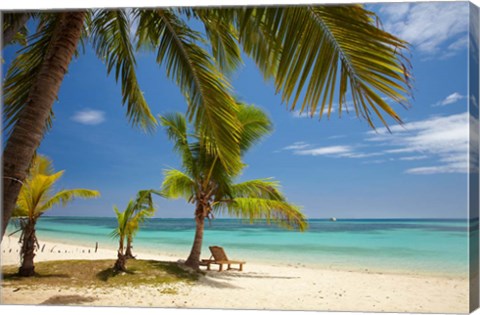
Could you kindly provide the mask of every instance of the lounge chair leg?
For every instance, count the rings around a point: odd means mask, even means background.
[[[220,264],[219,267],[219,271],[222,271],[223,269],[223,264]]]
[[[210,271],[210,264],[207,264],[207,271]]]
[[[227,270],[231,270],[231,264],[228,264]]]
[[[243,264],[240,264],[239,271],[243,271]]]

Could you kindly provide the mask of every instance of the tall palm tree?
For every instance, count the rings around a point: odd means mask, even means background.
[[[100,195],[98,191],[85,189],[71,189],[54,192],[54,186],[62,176],[65,171],[54,172],[52,162],[47,158],[41,155],[37,155],[31,168],[29,176],[22,187],[19,196],[16,207],[13,213],[13,217],[18,217],[20,221],[21,234],[20,238],[21,246],[21,266],[19,269],[19,275],[24,276],[30,276],[34,275],[34,253],[38,243],[35,230],[36,223],[42,214],[59,204],[65,206],[75,198],[94,198]]]
[[[152,194],[153,190],[143,190],[138,192],[135,200],[130,200],[126,208],[123,212],[120,212],[116,206],[113,207],[117,217],[118,227],[112,232],[112,236],[119,239],[119,247],[117,255],[117,259],[113,268],[117,271],[126,271],[126,260],[134,257],[131,251],[132,247],[133,238],[140,226],[140,224],[144,222],[146,218],[154,215],[155,209],[152,198]],[[128,242],[125,248],[125,240]]]
[[[241,173],[230,174],[226,171],[225,166],[219,162],[217,153],[210,150],[207,136],[196,130],[190,135],[185,117],[180,114],[169,115],[161,118],[161,124],[166,127],[168,136],[174,143],[174,148],[181,157],[183,170],[169,169],[164,172],[165,177],[161,189],[162,195],[167,198],[183,198],[195,206],[194,214],[196,226],[195,236],[190,254],[186,262],[187,266],[198,270],[202,246],[205,220],[213,218],[215,213],[227,213],[232,216],[243,218],[247,218],[251,221],[262,218],[288,228],[296,228],[302,231],[306,228],[307,224],[304,216],[298,207],[288,202],[279,189],[278,182],[268,178],[251,180],[235,184],[235,179]],[[240,146],[242,154],[271,130],[271,124],[267,116],[259,109],[253,106],[240,105],[238,116],[241,125]]]
[[[400,118],[385,100],[384,95],[398,103],[405,103],[410,92],[408,60],[400,53],[408,46],[405,42],[378,28],[373,14],[359,5],[337,6],[247,7],[225,9],[173,8],[169,9],[97,10],[36,14],[28,16],[37,20],[39,27],[27,40],[29,44],[19,52],[9,69],[4,84],[5,95],[4,108],[5,125],[10,134],[3,154],[4,188],[2,237],[10,218],[19,190],[27,174],[32,157],[52,119],[52,107],[66,71],[79,43],[90,39],[100,59],[105,60],[108,72],[115,71],[115,78],[121,82],[123,102],[127,104],[127,114],[132,124],[151,130],[156,124],[140,89],[135,72],[135,49],[150,49],[156,52],[157,63],[166,65],[167,76],[176,82],[188,103],[187,118],[208,136],[211,149],[217,152],[219,163],[223,164],[228,173],[235,174],[242,168],[239,144],[240,127],[236,117],[236,106],[228,79],[223,73],[232,73],[241,63],[240,47],[254,60],[266,79],[273,80],[277,92],[281,92],[284,102],[293,110],[302,96],[301,111],[322,116],[326,108],[330,117],[336,96],[340,114],[349,93],[357,116],[365,118],[372,127],[375,115],[386,125],[382,112],[400,123]],[[25,16],[6,18],[8,29],[21,30]],[[204,36],[190,27],[185,19],[196,19],[206,27]],[[203,46],[206,37],[210,46],[211,56]],[[129,34],[132,23],[137,25],[135,35]]]

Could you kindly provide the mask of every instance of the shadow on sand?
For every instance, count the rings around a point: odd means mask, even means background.
[[[3,276],[3,280],[18,281],[20,281],[31,278],[36,278],[40,279],[45,278],[43,279],[54,278],[70,278],[70,276],[66,274],[45,274],[35,273],[35,275],[31,277],[24,277],[15,272],[16,273],[4,273]]]
[[[240,286],[233,284],[235,279],[247,278],[266,279],[299,279],[300,277],[273,276],[260,273],[244,271],[241,272],[237,271],[230,271],[206,271],[205,276],[201,278],[198,284],[203,285],[209,286],[217,288],[241,288]]]
[[[89,303],[95,301],[95,298],[91,297],[87,297],[79,295],[57,295],[49,298],[41,303],[39,304],[42,305],[69,305],[76,304]]]
[[[177,280],[197,280],[199,275],[200,274],[193,273],[183,268],[178,264],[171,261],[141,260],[129,260],[127,263],[127,271],[123,272],[118,272],[113,269],[113,267],[108,268],[101,271],[96,274],[96,279],[106,282],[111,279],[120,275],[134,275],[141,279],[145,277],[150,279],[155,276],[162,277],[166,275]]]

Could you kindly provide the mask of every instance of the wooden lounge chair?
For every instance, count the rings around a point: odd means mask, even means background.
[[[233,269],[241,271],[243,270],[243,266],[246,262],[245,261],[241,261],[229,260],[227,257],[223,248],[218,246],[210,246],[209,248],[212,254],[210,258],[208,259],[203,259],[199,265],[206,266],[208,271],[209,269],[210,271],[210,266],[211,264],[215,264],[219,265],[219,270],[217,271],[222,271],[223,269],[223,265],[226,264],[227,266],[227,270],[233,270]],[[231,267],[232,264],[238,264],[240,268],[236,269]]]

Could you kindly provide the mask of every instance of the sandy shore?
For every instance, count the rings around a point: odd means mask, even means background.
[[[156,286],[146,286],[139,288],[126,287],[122,289],[112,288],[58,288],[35,287],[18,290],[14,287],[3,287],[1,292],[2,304],[40,304],[75,296],[85,297],[85,305],[208,308],[306,310],[341,311],[404,312],[468,313],[468,283],[466,278],[441,276],[412,275],[318,269],[299,265],[288,266],[247,263],[243,272],[233,271],[210,271],[196,283],[192,285],[182,283],[166,284],[162,287]],[[40,242],[40,249],[45,245],[42,252],[37,252],[36,261],[76,259],[114,259],[117,253],[112,249],[100,248],[95,252],[94,246],[90,247],[50,242]],[[2,241],[1,254],[1,265],[19,264],[17,239],[11,237]],[[171,254],[147,253],[138,253],[138,258],[177,261],[185,257],[176,257]],[[177,294],[163,294],[159,292],[166,288],[174,289]]]

